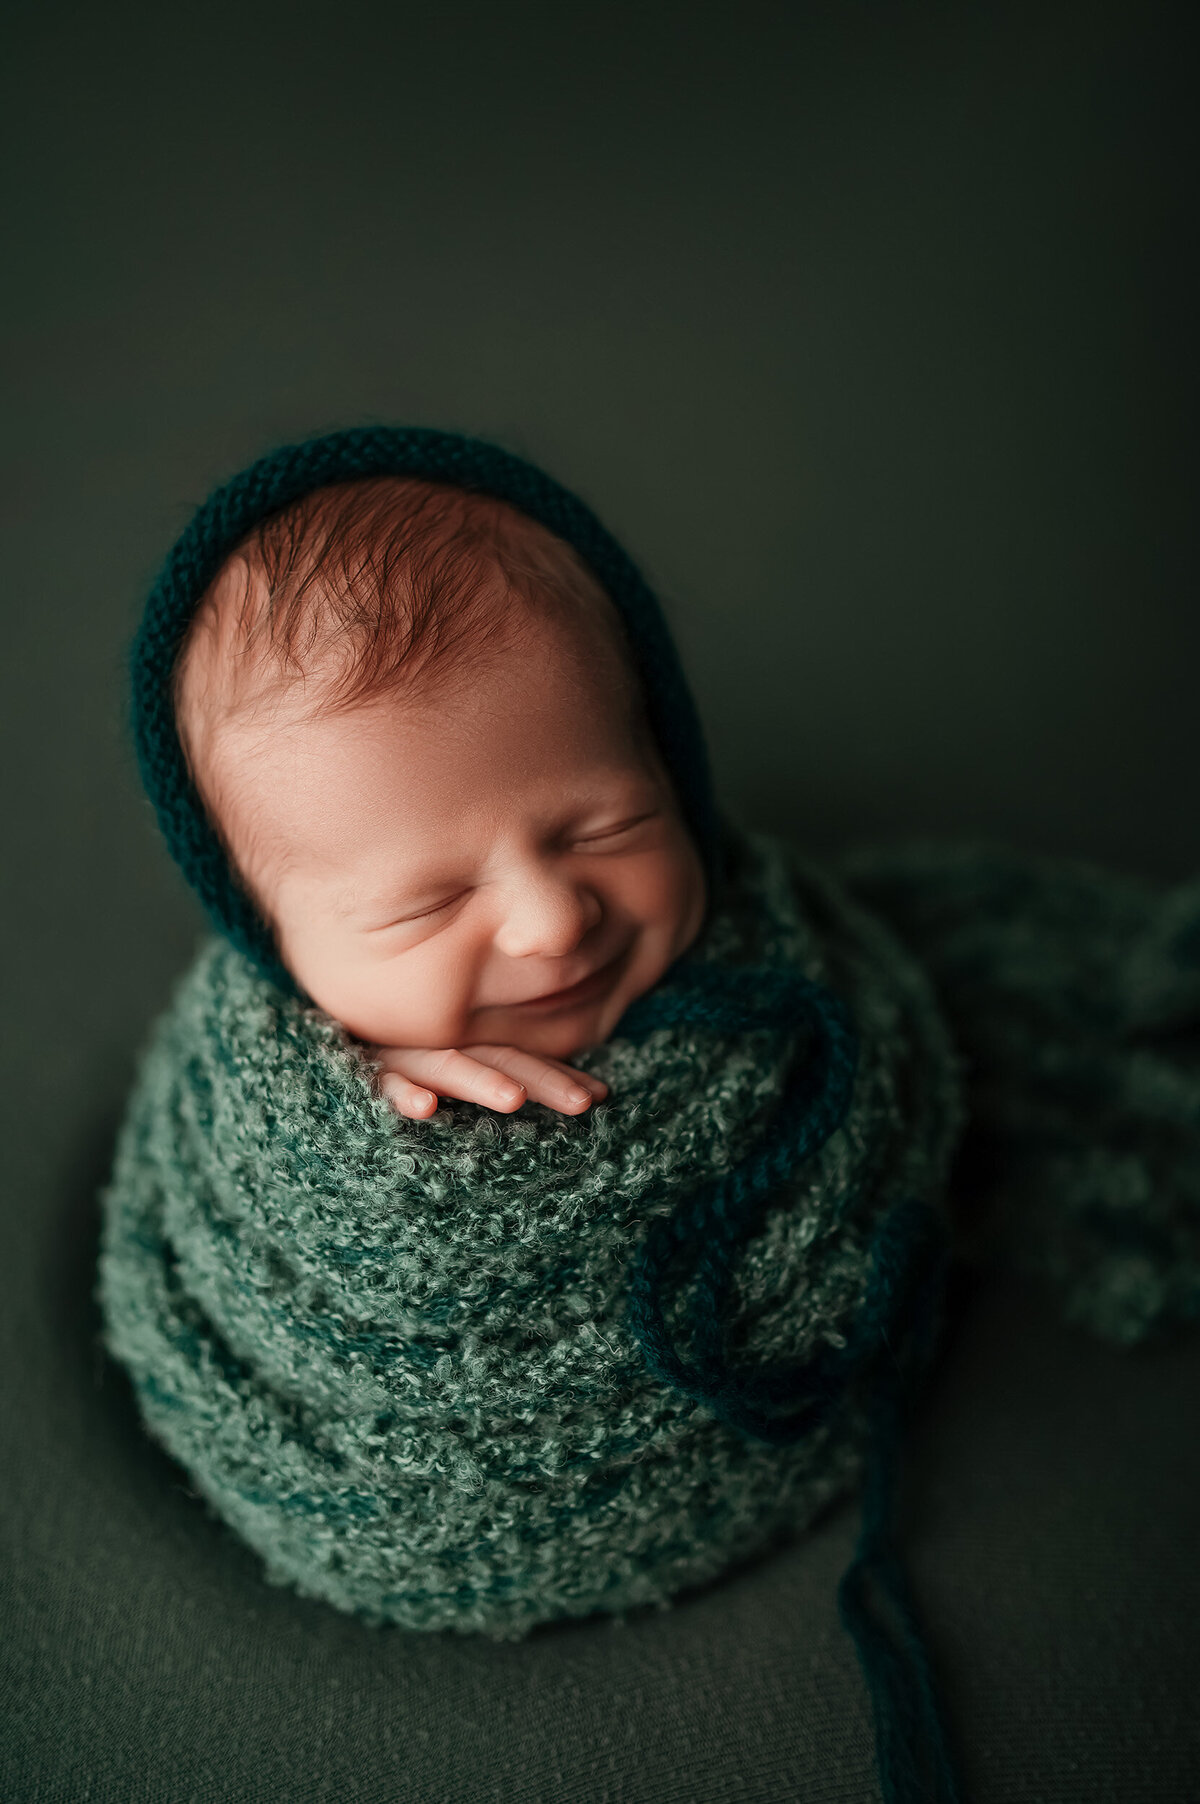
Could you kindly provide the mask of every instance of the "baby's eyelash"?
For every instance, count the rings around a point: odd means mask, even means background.
[[[404,924],[408,922],[432,917],[443,912],[461,899],[460,895],[456,895],[445,902],[420,913],[405,918],[395,924]]]
[[[653,810],[598,835],[594,835],[577,843],[585,845],[615,837],[657,816],[660,810]],[[434,918],[447,910],[460,900],[465,892],[460,892],[444,902],[419,913],[400,918],[388,924],[392,927],[409,924],[423,919]]]
[[[659,810],[654,810],[606,831],[600,834],[591,836],[587,839],[581,840],[580,844],[589,844],[596,840],[601,840],[616,836],[655,817]]]

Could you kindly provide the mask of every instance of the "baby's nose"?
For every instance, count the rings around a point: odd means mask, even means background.
[[[570,953],[602,915],[602,905],[594,892],[584,886],[544,877],[524,882],[510,892],[504,917],[495,939],[496,948],[509,957],[543,956],[554,957]]]

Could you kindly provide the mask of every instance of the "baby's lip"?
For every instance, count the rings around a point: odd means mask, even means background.
[[[616,974],[619,965],[625,956],[626,948],[602,965],[597,967],[572,984],[553,991],[504,1005],[510,1008],[522,1008],[567,1006],[592,999],[594,993],[599,994]]]

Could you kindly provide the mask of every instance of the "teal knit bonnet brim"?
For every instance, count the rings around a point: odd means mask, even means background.
[[[235,878],[187,770],[176,726],[171,694],[171,669],[198,603],[225,561],[259,523],[322,486],[357,478],[417,475],[503,500],[568,542],[596,574],[622,616],[643,681],[649,719],[707,873],[710,903],[720,880],[719,830],[702,727],[660,604],[627,555],[581,500],[525,460],[482,440],[428,427],[373,427],[344,430],[279,448],[231,479],[201,506],[171,551],[153,587],[131,649],[131,732],[142,780],[170,851],[216,928],[289,995],[301,993],[278,956],[269,929]]]

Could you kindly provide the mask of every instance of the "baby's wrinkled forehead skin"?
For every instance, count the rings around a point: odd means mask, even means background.
[[[480,656],[458,664],[433,685],[379,698],[346,711],[322,714],[311,686],[294,686],[267,710],[231,724],[208,748],[213,789],[238,799],[220,823],[243,869],[255,864],[255,889],[275,926],[282,960],[309,997],[365,1042],[389,1046],[455,1047],[472,1042],[504,1043],[560,1059],[607,1038],[623,1013],[696,938],[705,910],[703,865],[645,715],[641,690],[611,616],[578,610],[544,616],[516,606],[497,590],[506,623]],[[557,1012],[529,1005],[603,969],[609,978],[593,1001]]]

